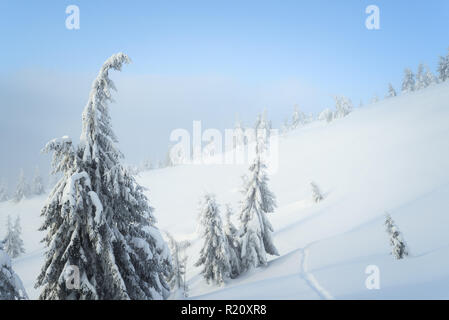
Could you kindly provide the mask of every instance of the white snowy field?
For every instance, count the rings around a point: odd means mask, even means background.
[[[201,245],[196,230],[199,198],[207,191],[215,193],[220,204],[230,203],[237,213],[239,207],[241,179],[248,166],[226,165],[186,165],[145,172],[138,177],[138,181],[149,189],[148,196],[158,221],[158,228],[171,232],[178,240],[189,239],[194,243],[189,249],[188,278],[191,299],[440,299],[449,299],[449,83],[444,83],[413,93],[393,98],[356,110],[347,117],[330,123],[316,122],[288,134],[280,139],[278,171],[270,176],[269,186],[277,197],[278,209],[269,217],[275,229],[274,242],[280,253],[280,257],[271,257],[269,265],[249,272],[221,287],[207,285],[199,273],[201,268],[194,267]],[[30,298],[37,298],[39,293],[33,286],[43,261],[44,246],[39,242],[44,235],[37,231],[41,221],[39,215],[45,196],[24,201],[18,204],[0,202],[0,237],[4,237],[7,214],[21,215],[26,254],[13,261],[13,267],[21,278]],[[408,243],[411,255],[406,260],[396,261],[390,254],[389,240],[383,224],[385,212],[390,213]],[[368,265],[376,265],[380,271],[380,290],[368,290],[364,284],[368,276],[364,271]],[[325,199],[319,204],[313,203],[310,184],[313,180],[325,192]],[[233,221],[238,225],[236,213]]]

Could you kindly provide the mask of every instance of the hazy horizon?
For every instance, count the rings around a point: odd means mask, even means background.
[[[443,0],[419,3],[376,1],[380,9],[381,30],[368,30],[365,26],[367,0],[341,3],[330,1],[303,2],[287,1],[282,4],[266,1],[221,4],[198,1],[195,6],[180,2],[165,3],[134,1],[133,5],[120,3],[77,1],[80,11],[80,30],[65,29],[65,8],[71,2],[51,3],[31,3],[24,1],[5,1],[0,6],[0,28],[4,45],[8,48],[0,53],[4,65],[0,73],[0,93],[2,108],[0,148],[5,151],[0,162],[0,179],[6,179],[10,188],[14,188],[20,168],[24,169],[27,177],[31,179],[35,165],[39,166],[45,179],[51,159],[39,152],[48,140],[65,135],[77,140],[81,130],[81,114],[88,97],[91,84],[104,60],[116,52],[124,51],[134,62],[112,75],[118,90],[113,96],[117,103],[111,104],[112,123],[127,163],[136,164],[147,158],[162,161],[168,148],[170,131],[177,128],[191,129],[193,120],[201,120],[204,128],[232,128],[237,114],[246,125],[253,125],[257,114],[266,109],[275,127],[292,114],[294,104],[298,104],[303,112],[317,114],[326,108],[333,108],[332,96],[338,94],[347,95],[357,107],[361,99],[366,105],[374,95],[385,96],[389,81],[399,90],[404,67],[416,69],[419,63],[426,63],[435,74],[438,56],[447,54],[449,4]]]

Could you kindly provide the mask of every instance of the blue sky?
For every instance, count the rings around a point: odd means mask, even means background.
[[[298,103],[307,112],[317,112],[332,105],[331,96],[335,94],[347,94],[357,105],[360,100],[369,101],[374,94],[385,95],[388,81],[399,87],[404,67],[416,68],[420,62],[426,63],[435,71],[438,55],[446,54],[449,43],[449,2],[445,0],[413,1],[365,1],[357,0],[335,1],[55,1],[4,1],[0,2],[0,37],[2,45],[0,52],[0,93],[2,114],[0,147],[9,149],[9,154],[0,161],[0,176],[11,180],[22,166],[30,173],[35,163],[45,167],[49,160],[38,152],[47,139],[67,134],[79,137],[81,115],[91,83],[103,61],[117,51],[126,52],[134,62],[119,75],[113,74],[118,90],[112,116],[121,147],[130,162],[137,162],[144,157],[163,158],[171,129],[180,127],[191,129],[191,120],[202,120],[205,127],[223,128],[232,126],[236,111],[250,125],[258,112],[265,107],[276,125],[290,114],[294,104]],[[72,4],[80,7],[80,30],[66,30],[65,25],[65,7]],[[366,30],[365,25],[365,8],[372,3],[380,8],[380,30]]]

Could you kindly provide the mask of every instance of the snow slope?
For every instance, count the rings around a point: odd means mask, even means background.
[[[188,279],[191,299],[413,299],[424,298],[449,299],[449,179],[449,82],[413,93],[385,100],[355,111],[347,117],[330,123],[316,122],[292,132],[280,139],[278,171],[270,176],[269,186],[277,197],[278,209],[269,216],[275,229],[274,241],[281,255],[270,259],[269,266],[249,272],[219,288],[205,283],[199,274],[200,269],[193,266],[201,246],[196,230],[199,198],[205,191],[214,192],[220,204],[230,203],[237,212],[240,197],[241,176],[248,170],[246,165],[186,165],[146,172],[137,177],[139,182],[149,188],[148,195],[158,221],[158,227],[171,233],[179,240],[188,238],[194,243],[189,249]],[[40,224],[39,212],[46,198],[35,198],[18,204],[0,202],[0,236],[4,235],[4,227],[8,213],[21,215],[26,254],[13,262],[14,269],[22,279],[30,297],[36,298],[39,291],[32,288],[42,262],[43,245],[38,241],[43,237],[37,230]],[[386,210],[390,213],[402,232],[410,247],[411,257],[397,262],[389,254],[390,247],[383,223]],[[368,265],[376,265],[380,271],[380,290],[368,290],[364,284],[368,276],[364,271]],[[312,180],[325,192],[325,200],[318,204],[313,203],[310,185]]]

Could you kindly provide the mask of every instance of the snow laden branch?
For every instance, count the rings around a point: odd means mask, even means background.
[[[12,269],[11,259],[3,247],[3,243],[4,242],[0,241],[0,300],[27,300],[28,298],[27,294],[21,281],[17,274]]]

